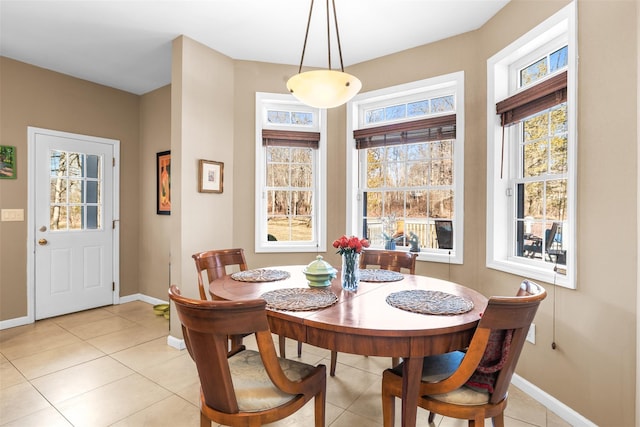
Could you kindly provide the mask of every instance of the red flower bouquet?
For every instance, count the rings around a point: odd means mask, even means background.
[[[361,253],[363,248],[369,247],[370,243],[367,239],[361,239],[355,236],[348,237],[344,235],[333,242],[333,247],[338,249],[337,253],[342,255],[353,252],[357,253]]]

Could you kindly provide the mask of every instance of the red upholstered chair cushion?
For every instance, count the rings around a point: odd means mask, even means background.
[[[503,367],[508,355],[510,348],[513,334],[513,330],[493,330],[490,335],[488,343],[482,358],[476,370],[465,385],[475,390],[493,393],[496,379],[499,372]]]

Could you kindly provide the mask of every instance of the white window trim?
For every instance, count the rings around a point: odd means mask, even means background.
[[[326,155],[327,149],[326,132],[326,110],[309,107],[301,103],[290,94],[279,94],[256,92],[255,147],[255,249],[256,253],[305,252],[326,252]],[[266,239],[268,233],[265,221],[263,221],[263,214],[266,210],[266,197],[263,191],[265,172],[264,151],[262,144],[262,128],[302,131],[320,132],[319,147],[315,155],[314,178],[313,225],[315,239],[310,242],[271,242]],[[279,104],[289,107],[295,105],[297,110],[313,112],[315,126],[279,126],[266,124],[266,107],[273,108]]]
[[[359,160],[358,151],[355,147],[353,131],[358,128],[359,118],[359,113],[371,107],[387,103],[391,100],[404,100],[409,95],[419,93],[434,93],[443,87],[455,87],[456,105],[456,140],[454,152],[454,181],[455,203],[454,247],[457,251],[446,253],[426,252],[422,251],[418,253],[417,261],[425,261],[458,264],[463,264],[464,244],[464,138],[465,133],[464,122],[464,72],[460,71],[444,75],[400,85],[359,94],[347,105],[346,160],[346,234],[355,235],[359,232],[358,215],[362,198],[358,180]],[[377,122],[371,126],[380,126]]]
[[[576,200],[577,164],[577,21],[576,3],[572,2],[551,17],[487,60],[487,218],[486,267],[570,288],[576,288],[576,245],[575,245],[577,210]],[[555,273],[553,264],[530,263],[525,259],[510,256],[509,247],[502,242],[509,242],[510,227],[504,225],[510,223],[509,212],[510,201],[506,196],[509,186],[509,180],[500,178],[502,131],[499,116],[495,113],[496,103],[509,95],[509,65],[541,46],[562,35],[566,34],[569,49],[568,56],[567,108],[568,128],[568,184],[567,189],[569,226],[563,228],[563,237],[567,243],[566,275]],[[509,160],[508,145],[506,144],[504,158]]]

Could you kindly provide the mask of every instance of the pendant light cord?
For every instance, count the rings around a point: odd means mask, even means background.
[[[327,37],[328,59],[328,69],[331,70],[331,53],[330,32],[330,23],[329,4],[329,0],[326,0],[326,15]],[[334,5],[334,17],[335,15],[335,3],[333,3]]]
[[[314,4],[314,0],[311,0],[305,36],[301,58],[298,73],[301,73],[306,49],[311,20]],[[327,35],[328,57],[328,69],[332,70],[331,63],[330,23],[329,0],[326,0],[326,13]],[[335,4],[335,0],[332,0],[333,14],[337,40],[341,71],[344,72],[340,38]]]
[[[307,43],[312,13],[313,10],[314,0],[311,0],[309,12],[308,19],[305,36],[302,53],[299,68],[298,73],[301,73]]]
[[[341,71],[344,72],[344,69],[342,55],[340,38],[337,18],[337,14],[335,4],[335,0],[332,0],[334,19],[334,23],[336,31],[336,35],[338,47]],[[329,69],[331,69],[331,61],[329,56]],[[328,0],[327,1],[327,19],[328,17]]]

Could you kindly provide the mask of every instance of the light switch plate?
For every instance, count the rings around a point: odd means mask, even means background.
[[[24,209],[2,209],[1,211],[0,218],[1,216],[1,221],[5,222],[8,221],[24,221]]]

